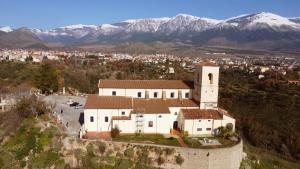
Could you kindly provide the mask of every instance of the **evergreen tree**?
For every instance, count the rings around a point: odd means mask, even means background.
[[[49,94],[53,92],[57,92],[59,88],[59,74],[57,70],[49,63],[46,63],[42,65],[35,76],[35,84],[37,88],[41,90],[42,93]]]

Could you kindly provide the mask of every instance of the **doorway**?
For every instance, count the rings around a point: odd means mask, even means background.
[[[173,129],[178,129],[178,121],[174,121],[173,124]]]

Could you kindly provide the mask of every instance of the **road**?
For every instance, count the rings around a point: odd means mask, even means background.
[[[83,116],[83,108],[85,104],[86,100],[86,98],[85,97],[77,96],[70,96],[54,95],[50,95],[48,96],[42,96],[43,99],[49,104],[54,105],[54,111],[58,118],[59,119],[61,120],[62,124],[66,127],[68,134],[74,136],[78,136],[79,131],[84,121]],[[75,107],[71,107],[66,103],[70,100],[68,99],[73,99],[71,100],[77,102],[81,105],[79,109],[75,109]]]

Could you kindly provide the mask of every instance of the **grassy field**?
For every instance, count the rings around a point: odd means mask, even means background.
[[[189,147],[194,148],[215,148],[228,147],[232,146],[236,144],[236,142],[230,140],[217,137],[216,138],[214,137],[211,139],[217,139],[222,145],[211,146],[207,146],[206,144],[206,146],[202,145],[199,141],[200,138],[196,139],[185,137],[184,136],[184,141]]]
[[[138,142],[153,143],[162,145],[175,146],[180,146],[179,141],[178,143],[177,139],[172,137],[168,138],[163,137],[163,135],[155,134],[139,134],[137,135],[133,134],[127,135],[121,135],[113,140],[116,140],[114,141]]]

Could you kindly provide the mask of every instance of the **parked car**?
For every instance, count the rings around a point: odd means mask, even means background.
[[[70,107],[78,106],[80,104],[78,102],[74,102],[70,104]]]

